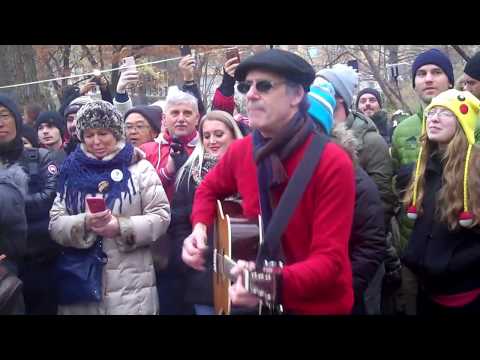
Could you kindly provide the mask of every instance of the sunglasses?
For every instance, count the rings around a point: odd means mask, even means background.
[[[255,82],[255,88],[257,92],[262,93],[267,93],[273,88],[277,86],[285,83],[285,81],[274,82],[269,80],[260,80]],[[237,84],[237,89],[240,93],[244,94],[248,93],[248,92],[253,84],[253,82],[251,81],[242,81]]]

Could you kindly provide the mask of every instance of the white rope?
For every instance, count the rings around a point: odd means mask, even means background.
[[[98,73],[106,73],[125,68],[125,66],[122,66],[114,68],[105,70],[96,70],[93,72],[78,75],[74,75],[63,77],[59,77],[51,79],[41,80],[32,82],[17,84],[12,85],[0,86],[0,89],[11,88],[30,85],[61,80],[77,78],[98,75]],[[136,64],[135,67],[142,67],[147,65],[156,64],[164,62],[182,59],[183,57],[179,56],[181,57],[177,57],[159,60],[149,62],[140,64]],[[224,51],[229,50],[235,48],[223,48],[221,49],[217,49],[202,53],[199,53],[199,55],[206,55],[204,54],[220,51]]]

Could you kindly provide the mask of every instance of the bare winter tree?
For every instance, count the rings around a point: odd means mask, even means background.
[[[32,45],[2,45],[0,48],[0,85],[12,85],[20,83],[32,82],[37,80],[36,59],[35,52]],[[33,102],[44,104],[46,99],[41,94],[39,85],[31,85],[13,88],[10,90],[0,90],[12,94],[18,103],[22,106],[28,103]]]

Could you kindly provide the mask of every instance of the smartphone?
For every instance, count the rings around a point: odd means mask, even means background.
[[[237,62],[240,63],[240,56],[238,48],[233,48],[235,49],[231,49],[227,50],[226,55],[226,59],[228,60],[232,58],[237,58]]]
[[[92,197],[90,198],[86,198],[86,199],[90,212],[95,213],[101,212],[106,210],[106,204],[104,198],[96,197]]]
[[[133,56],[129,56],[131,57],[126,57],[122,59],[121,67],[125,67],[120,70],[123,72],[127,70],[129,70],[133,68],[133,70],[136,70],[136,65],[135,60]]]
[[[184,57],[188,55],[191,55],[191,50],[190,45],[181,45],[179,46],[180,50],[181,56]]]

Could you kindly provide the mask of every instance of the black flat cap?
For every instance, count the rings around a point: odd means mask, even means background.
[[[292,82],[302,85],[305,90],[308,91],[311,84],[315,78],[315,72],[312,66],[302,58],[294,53],[278,49],[271,49],[251,56],[239,64],[235,72],[235,80],[240,81],[244,80],[249,72],[256,69],[269,71],[280,75]]]

